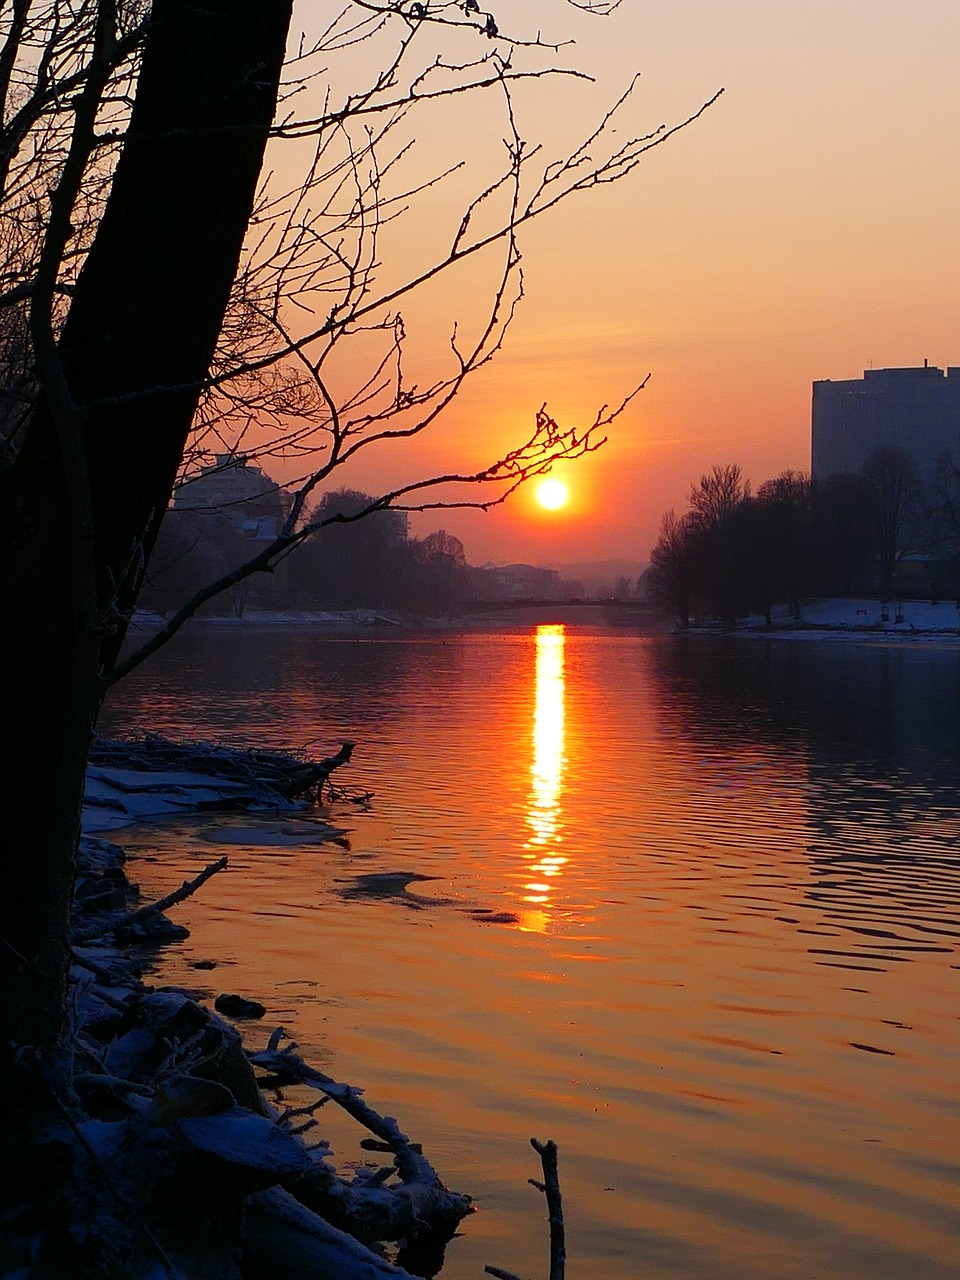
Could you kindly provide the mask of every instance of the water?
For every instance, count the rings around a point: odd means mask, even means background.
[[[466,634],[389,635],[350,639],[282,631],[190,635],[117,691],[103,727],[331,750],[347,737],[359,743],[348,781],[377,794],[369,812],[342,805],[332,816],[349,829],[349,848],[231,847],[231,867],[177,912],[193,936],[163,958],[161,979],[261,998],[319,1067],[365,1088],[372,1106],[399,1117],[451,1186],[475,1195],[480,1208],[448,1248],[443,1280],[478,1278],[487,1262],[532,1276],[546,1272],[546,1230],[530,1135],[559,1141],[571,1277],[955,1279],[960,1259],[960,650],[899,644],[716,642],[567,627]],[[149,894],[170,888],[224,851],[210,830],[233,820],[217,818],[130,833],[138,876]],[[379,871],[425,875],[390,897],[359,893],[357,877]],[[369,1159],[325,1107],[320,1117],[339,1157]],[[210,975],[191,967],[198,958],[218,962]]]

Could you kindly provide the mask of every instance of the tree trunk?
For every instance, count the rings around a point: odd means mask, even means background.
[[[73,402],[80,408],[92,506],[92,529],[70,524],[66,475],[51,407],[42,391],[15,465],[0,477],[0,591],[4,620],[4,662],[0,685],[0,719],[7,747],[0,783],[6,864],[0,906],[0,1011],[4,1044],[53,1047],[60,1032],[69,948],[69,913],[86,757],[102,695],[101,675],[115,662],[161,516],[168,503],[204,376],[210,364],[250,216],[276,96],[293,0],[155,0],[131,119],[103,217],[80,277],[59,345],[59,356]],[[77,537],[92,537],[96,571],[96,628],[78,624],[70,546]]]

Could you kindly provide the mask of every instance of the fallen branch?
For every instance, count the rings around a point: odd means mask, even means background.
[[[433,1187],[442,1187],[441,1180],[420,1149],[401,1132],[395,1118],[381,1116],[363,1100],[361,1090],[338,1082],[311,1067],[295,1052],[292,1044],[283,1050],[278,1047],[284,1032],[278,1028],[271,1037],[267,1049],[248,1055],[252,1064],[267,1071],[280,1082],[305,1084],[324,1093],[367,1129],[393,1152],[401,1182],[414,1182]]]
[[[329,1165],[323,1162],[297,1180],[291,1188],[299,1201],[357,1237],[370,1240],[412,1240],[432,1234],[437,1238],[449,1238],[458,1223],[472,1211],[471,1197],[447,1190],[420,1148],[403,1134],[394,1118],[381,1116],[363,1100],[360,1090],[338,1082],[309,1066],[294,1051],[294,1047],[278,1048],[283,1032],[279,1028],[273,1035],[266,1050],[248,1055],[252,1065],[269,1073],[269,1080],[260,1082],[262,1088],[271,1085],[303,1084],[320,1092],[340,1106],[375,1137],[378,1147],[392,1153],[395,1167],[357,1177],[347,1190]],[[401,1185],[383,1185],[396,1172]]]
[[[133,929],[161,915],[171,907],[183,901],[194,893],[210,878],[228,865],[228,859],[225,855],[214,863],[210,864],[197,876],[183,883],[180,888],[151,904],[108,922],[101,921],[77,936],[74,942],[81,945],[94,939],[104,937]]]

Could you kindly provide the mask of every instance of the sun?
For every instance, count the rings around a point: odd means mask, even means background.
[[[538,487],[536,491],[536,499],[541,506],[548,510],[557,510],[566,505],[569,497],[568,487],[562,481],[555,479],[546,479]]]

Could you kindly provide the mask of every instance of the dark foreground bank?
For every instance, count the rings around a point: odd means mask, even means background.
[[[153,1279],[157,1277],[213,1277],[280,1280],[288,1276],[351,1280],[436,1274],[445,1244],[471,1207],[469,1197],[446,1189],[417,1144],[366,1104],[358,1090],[336,1082],[306,1064],[278,1028],[264,1051],[248,1052],[237,1028],[178,989],[150,986],[143,978],[156,949],[186,936],[166,913],[226,865],[225,857],[161,902],[144,905],[125,875],[123,849],[99,837],[84,837],[76,891],[68,1030],[62,1059],[49,1063],[21,1049],[22,1093],[2,1140],[9,1191],[0,1210],[0,1274],[6,1277]],[[363,1145],[383,1161],[348,1174],[335,1168],[313,1113],[332,1100],[369,1132]],[[232,772],[219,752],[215,776],[228,784],[230,805],[259,804],[278,781],[274,753],[266,782],[248,754]],[[313,767],[291,758],[289,772],[298,782],[274,792],[275,803],[289,803],[291,790],[317,793],[329,778],[331,762],[345,763],[344,751]],[[119,795],[136,793],[135,773],[149,773],[142,743],[135,770],[114,759],[113,783]],[[216,1003],[238,1019],[262,1014],[262,1007],[224,991]],[[169,752],[159,752],[152,772],[171,774]],[[243,797],[234,784],[241,774],[257,782]]]

